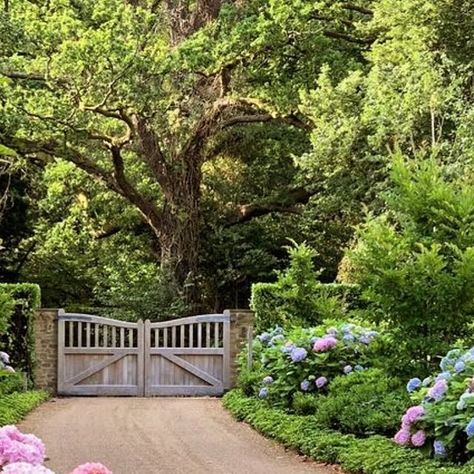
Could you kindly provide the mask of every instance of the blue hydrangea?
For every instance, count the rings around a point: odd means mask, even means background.
[[[271,376],[267,376],[265,377],[264,377],[262,381],[265,385],[269,385],[273,383],[274,380],[273,379]]]
[[[285,344],[281,349],[282,352],[287,354],[292,352],[295,348],[295,345],[293,344]]]
[[[426,377],[427,378],[423,379],[422,384],[424,387],[430,386],[433,380],[432,377]]]
[[[354,341],[355,339],[354,335],[350,334],[351,333],[347,333],[342,337],[343,342],[348,343],[350,343]]]
[[[342,332],[347,333],[351,331],[355,328],[355,325],[350,323],[346,323],[341,326],[341,328]]]
[[[279,334],[272,337],[271,342],[273,344],[275,344],[280,341],[282,341],[286,338],[281,334]]]
[[[443,442],[439,440],[435,440],[433,444],[433,447],[435,455],[438,456],[442,457],[446,456],[446,450],[445,446]]]
[[[296,363],[302,361],[307,357],[307,353],[306,349],[300,347],[296,347],[291,351],[290,356],[292,361]]]
[[[419,378],[414,378],[410,379],[406,386],[407,391],[410,393],[416,390],[417,389],[421,386],[422,382]]]
[[[257,339],[263,344],[268,344],[270,341],[272,336],[269,333],[265,332],[257,336]]]
[[[264,387],[260,389],[258,396],[261,399],[263,399],[267,397],[268,395],[268,389],[265,387]]]
[[[458,401],[456,406],[457,410],[461,410],[460,411],[465,409],[467,405],[466,401],[470,398],[474,398],[474,393],[466,392],[462,394]]]
[[[367,345],[371,343],[372,339],[368,334],[363,334],[359,337],[359,341],[362,343]]]
[[[471,418],[465,429],[465,431],[469,438],[473,437],[474,435],[474,418]]]
[[[354,366],[354,370],[357,371],[361,371],[365,370],[364,367],[358,364]]]
[[[442,372],[436,377],[435,381],[437,382],[441,380],[449,380],[452,378],[452,374],[449,372]]]
[[[460,361],[457,361],[454,367],[456,373],[459,373],[464,371],[466,366],[464,362],[462,360],[458,360]]]
[[[305,392],[309,390],[311,386],[311,382],[309,380],[305,379],[300,383],[300,387],[302,391],[306,391]]]

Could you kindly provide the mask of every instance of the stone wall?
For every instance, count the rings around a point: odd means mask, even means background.
[[[251,343],[253,333],[254,317],[254,312],[249,310],[239,309],[225,311],[230,314],[231,325],[230,336],[230,353],[231,365],[230,386],[234,387],[236,383],[238,363],[237,358],[239,353],[245,345]]]
[[[56,394],[57,384],[58,334],[58,326],[57,321],[58,309],[39,309],[36,314],[34,320],[35,348],[35,358],[36,360],[34,372],[35,388],[46,390],[52,394]]]

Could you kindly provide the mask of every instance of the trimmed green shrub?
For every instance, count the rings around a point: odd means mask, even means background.
[[[18,372],[12,373],[5,370],[0,370],[0,397],[11,394],[16,392],[20,392],[25,390],[25,374]]]
[[[0,335],[4,334],[8,327],[11,317],[13,313],[14,305],[14,301],[11,295],[5,292],[2,292],[0,288]]]
[[[362,308],[363,304],[360,298],[361,291],[359,285],[339,283],[323,284],[318,281],[320,272],[315,269],[313,262],[315,251],[305,244],[289,247],[290,259],[290,265],[285,271],[279,272],[276,283],[257,283],[252,286],[251,307],[255,312],[255,323],[257,331],[263,331],[278,325],[284,326],[290,324],[308,326],[319,324],[326,319],[342,319],[346,311]]]
[[[288,447],[322,462],[339,463],[346,471],[361,474],[430,474],[473,474],[474,466],[459,466],[443,463],[437,460],[428,459],[419,451],[404,449],[398,446],[390,439],[377,435],[362,439],[318,426],[316,417],[310,416],[303,416],[291,415],[277,409],[272,408],[258,400],[245,397],[240,390],[234,390],[227,393],[223,399],[223,404],[237,419],[248,423],[264,435],[271,437]]]
[[[381,369],[370,369],[362,372],[355,372],[343,377],[336,377],[329,386],[328,396],[320,397],[318,401],[318,408],[315,413],[318,424],[346,433],[352,433],[358,435],[378,434],[393,435],[398,429],[400,415],[411,403],[405,387],[399,379],[385,375]]]
[[[26,391],[28,392],[16,393],[0,397],[0,426],[17,423],[19,421],[31,411],[49,398],[48,392],[43,391]]]
[[[0,294],[6,295],[12,299],[14,303],[14,307],[5,332],[0,337],[0,345],[4,351],[10,355],[12,362],[16,369],[26,373],[30,379],[33,373],[34,357],[34,339],[32,319],[40,305],[40,287],[35,284],[21,283],[19,284],[0,284]]]

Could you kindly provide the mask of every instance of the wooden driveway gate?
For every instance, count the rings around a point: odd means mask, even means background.
[[[58,393],[64,395],[143,396],[176,395],[221,395],[226,388],[230,388],[230,317],[229,313],[193,316],[164,322],[140,321],[133,323],[84,314],[59,312],[58,317]]]

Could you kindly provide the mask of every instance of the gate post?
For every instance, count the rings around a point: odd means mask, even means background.
[[[231,310],[225,310],[224,313],[230,315],[230,386],[225,388],[231,388],[235,386],[237,381],[237,375],[238,363],[237,358],[245,343],[248,344],[250,349],[253,335],[254,313],[253,311],[245,309],[233,309]]]
[[[35,313],[33,330],[34,334],[35,358],[33,377],[36,388],[45,390],[54,395],[57,391],[58,369],[58,317],[59,309],[40,309]]]

